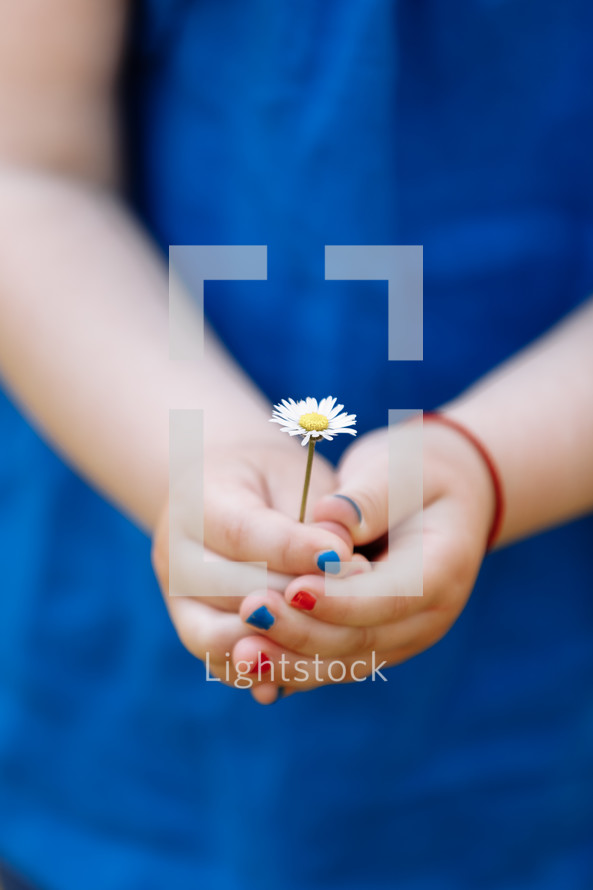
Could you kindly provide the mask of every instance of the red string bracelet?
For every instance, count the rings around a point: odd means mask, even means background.
[[[438,422],[456,431],[469,441],[480,454],[488,469],[493,486],[495,497],[495,508],[491,528],[487,540],[486,549],[489,550],[493,547],[501,529],[504,514],[505,502],[501,477],[498,469],[490,453],[478,438],[462,424],[448,416],[435,412],[424,412],[423,421]]]

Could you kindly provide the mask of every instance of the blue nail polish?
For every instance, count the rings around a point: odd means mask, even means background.
[[[278,689],[276,701],[278,701],[284,697],[285,693],[285,687],[278,687]]]
[[[275,618],[269,610],[265,606],[261,606],[252,613],[246,620],[247,623],[259,629],[268,630],[275,623]]]
[[[320,570],[328,572],[332,574],[338,574],[340,571],[340,559],[336,551],[332,550],[320,552],[317,558],[317,565]]]
[[[356,513],[358,518],[359,523],[361,524],[363,519],[361,510],[356,502],[351,498],[345,495],[341,494],[336,494],[332,496],[345,500],[352,506]]]

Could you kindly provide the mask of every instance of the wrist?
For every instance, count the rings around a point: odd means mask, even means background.
[[[437,476],[445,492],[454,492],[458,500],[462,500],[474,530],[484,541],[485,549],[489,550],[495,544],[500,528],[504,505],[503,494],[499,472],[487,448],[467,425],[460,422],[448,412],[427,412],[424,416],[424,451],[430,461],[439,468]]]

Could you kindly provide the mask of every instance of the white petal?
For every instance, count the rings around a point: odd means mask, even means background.
[[[273,410],[273,414],[288,419],[297,420],[300,415],[298,411],[297,406],[293,399],[288,400],[282,400],[282,402],[274,406]]]
[[[349,415],[343,414],[335,418],[331,418],[330,425],[333,429],[334,428],[347,425],[351,425],[356,423],[356,415]]]
[[[330,429],[334,430],[346,428],[355,425],[355,423],[342,422],[336,421],[332,421],[329,425]]]
[[[339,436],[341,432],[342,433],[354,433],[356,436],[356,430],[352,430],[347,426],[340,426],[336,429],[330,429],[330,433],[335,436]]]

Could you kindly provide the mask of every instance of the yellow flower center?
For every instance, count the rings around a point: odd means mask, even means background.
[[[301,415],[299,419],[299,425],[305,430],[309,432],[314,431],[322,431],[327,429],[329,425],[329,422],[327,417],[318,413],[309,413]]]

